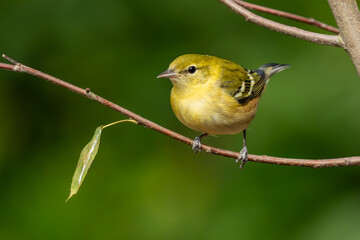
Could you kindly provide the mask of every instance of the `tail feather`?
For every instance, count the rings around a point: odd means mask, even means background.
[[[263,73],[268,80],[272,75],[273,75],[290,67],[290,65],[286,64],[269,63],[264,65],[263,65],[258,68],[255,72],[259,72],[263,71]]]

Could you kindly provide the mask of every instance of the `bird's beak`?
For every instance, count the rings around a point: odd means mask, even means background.
[[[158,75],[157,78],[172,78],[177,77],[180,75],[177,73],[173,71],[175,70],[171,69],[169,69],[165,71]]]

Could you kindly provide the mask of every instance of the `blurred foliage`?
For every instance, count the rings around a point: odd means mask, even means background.
[[[2,190],[0,201],[0,239],[258,239],[286,239],[303,240],[360,239],[360,231],[357,225],[360,220],[360,169],[356,167],[324,169],[312,169],[248,163],[242,172],[233,160],[203,153],[194,155],[190,147],[143,127],[121,124],[104,133],[98,155],[78,195],[70,203],[65,203],[73,172],[80,152],[97,126],[123,118],[118,113],[54,85],[24,74],[0,71],[0,122],[3,127],[0,133],[0,186]],[[257,116],[250,126],[248,133],[248,148],[251,153],[285,157],[322,158],[359,155],[360,115],[360,81],[348,56],[342,49],[317,45],[267,30],[248,22],[217,1],[111,0],[102,1],[84,0],[1,0],[0,29],[0,51],[20,62],[83,87],[89,87],[92,91],[164,126],[193,138],[197,133],[182,126],[174,116],[169,103],[170,81],[155,78],[177,56],[186,53],[200,53],[214,55],[234,61],[250,69],[271,62],[292,64],[292,68],[274,77],[262,99]],[[274,0],[270,3],[258,0],[256,3],[314,18],[335,25],[327,2]],[[205,143],[237,151],[241,149],[241,135],[206,138]],[[324,31],[273,16],[269,18],[315,31]]]

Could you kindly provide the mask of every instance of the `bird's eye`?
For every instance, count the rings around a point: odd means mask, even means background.
[[[196,72],[196,67],[194,66],[190,66],[188,69],[189,73],[193,74],[194,73]]]

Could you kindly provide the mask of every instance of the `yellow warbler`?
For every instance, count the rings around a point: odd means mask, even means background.
[[[248,70],[230,61],[212,56],[196,54],[187,54],[179,57],[174,60],[166,71],[157,76],[160,78],[168,78],[172,81],[173,85],[171,92],[171,105],[174,112],[177,117],[183,124],[192,129],[204,133],[194,139],[193,148],[196,153],[201,150],[201,138],[209,134],[235,134],[243,130],[243,147],[236,162],[241,161],[240,168],[248,161],[248,152],[246,146],[246,130],[256,113],[260,98],[266,87],[270,77],[276,73],[288,68],[291,65],[270,63],[263,65],[254,71]]]

